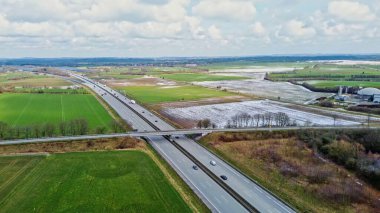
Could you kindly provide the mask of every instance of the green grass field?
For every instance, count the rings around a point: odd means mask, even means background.
[[[283,81],[303,78],[312,79],[329,78],[333,78],[339,80],[346,80],[352,78],[356,78],[360,77],[365,78],[371,78],[370,76],[380,76],[380,71],[367,68],[355,67],[350,66],[328,65],[322,65],[317,68],[313,68],[311,67],[291,72],[281,73],[272,73],[269,75],[270,79],[275,80],[283,80]]]
[[[206,65],[202,65],[197,68],[203,69],[214,70],[235,69],[248,69],[254,67],[278,67],[295,68],[293,67],[301,68],[306,66],[310,64],[307,62],[269,62],[249,61],[239,61],[235,62],[232,62],[214,63]]]
[[[235,76],[231,76],[213,75],[201,73],[176,73],[174,74],[163,74],[158,76],[165,79],[166,79],[185,82],[205,81],[212,81],[231,80],[238,80],[249,79],[245,77]]]
[[[117,151],[113,152],[98,152],[55,154],[48,156],[0,157],[0,212],[192,212],[188,206],[151,158],[146,154],[140,151]]]
[[[42,78],[45,76],[36,75],[30,72],[26,72],[14,71],[12,72],[6,72],[0,73],[0,82],[4,82],[7,81],[23,79],[30,78]]]
[[[96,72],[88,74],[88,77],[96,79],[130,79],[139,78],[143,77],[143,75],[139,75],[123,74],[123,72],[113,71],[109,71],[111,72]]]
[[[206,98],[221,97],[233,95],[232,93],[196,86],[176,86],[172,87],[148,86],[129,86],[127,87],[119,88],[125,91],[128,96],[140,102],[148,104],[154,104],[166,102],[186,101],[195,100]]]
[[[9,87],[7,86],[16,87],[51,87],[68,86],[73,84],[69,82],[59,78],[51,77],[42,75],[38,75],[28,72],[9,72],[5,73],[0,73],[0,87]]]
[[[108,127],[113,118],[110,115],[96,99],[96,98],[89,94],[20,94],[7,93],[3,94],[0,94],[0,120],[14,126],[24,125],[41,124],[48,122],[57,124],[62,121],[68,121],[73,119],[84,118],[88,121],[90,130],[100,126]]]
[[[314,86],[318,88],[332,88],[342,86],[365,87],[371,87],[380,88],[380,82],[376,82],[360,81],[307,81],[309,84]]]

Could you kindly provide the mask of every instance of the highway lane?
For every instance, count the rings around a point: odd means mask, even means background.
[[[192,167],[194,163],[162,136],[157,136],[153,137],[148,137],[150,143],[174,168],[194,191],[205,203],[213,212],[246,212],[248,211],[226,191],[213,180],[202,170],[194,170]],[[91,79],[90,82],[84,81],[87,86],[103,97],[106,102],[124,119],[134,128],[140,131],[151,131],[155,129],[148,124],[148,123],[138,116],[136,116],[134,112],[124,105],[128,104],[133,107],[133,109],[146,115],[152,122],[156,123],[164,128],[169,128],[170,126],[154,115],[149,113],[144,108],[136,106],[136,104],[131,104],[131,100],[112,90],[102,85],[100,86],[120,99],[119,100],[109,94],[105,95],[103,90],[96,86],[92,85]],[[81,76],[74,75],[74,76],[83,80]]]

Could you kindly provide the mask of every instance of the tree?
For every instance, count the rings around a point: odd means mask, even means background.
[[[44,134],[46,136],[51,137],[53,136],[55,131],[55,127],[54,124],[50,123],[46,123],[43,128]]]
[[[261,114],[256,114],[253,116],[256,122],[256,127],[260,127],[259,126],[262,116]]]
[[[197,126],[200,130],[203,126],[202,120],[200,120],[197,122]]]
[[[81,135],[85,135],[88,131],[89,127],[88,129],[88,123],[86,119],[78,119],[78,133]]]
[[[282,112],[277,112],[279,113],[276,113],[274,117],[275,117],[275,122],[277,126],[281,126],[282,127],[291,125],[290,124],[290,118],[287,114]]]
[[[1,122],[0,120],[0,139],[4,139],[8,129],[8,125],[4,122]]]
[[[34,125],[32,126],[33,132],[35,137],[38,138],[41,136],[41,129],[39,125]]]
[[[204,128],[215,127],[217,126],[213,123],[212,123],[210,119],[201,119],[203,120],[199,120],[197,124],[198,129],[199,128]]]
[[[30,138],[32,134],[32,128],[30,126],[26,126],[25,128],[24,126],[24,134],[25,138]]]
[[[95,129],[96,134],[104,134],[106,131],[106,127],[102,126],[100,126]]]
[[[115,132],[120,132],[124,129],[123,128],[117,121],[114,120],[110,122],[112,123],[110,124],[111,128],[113,131],[113,132],[117,133]]]
[[[209,119],[203,119],[202,124],[204,128],[209,128],[211,125],[211,120]]]
[[[272,112],[266,112],[264,115],[265,124],[266,126],[270,126],[272,125],[273,117],[274,117]]]
[[[62,136],[64,136],[68,134],[67,127],[68,129],[68,125],[67,123],[63,121],[64,122],[60,122],[59,125],[59,131]]]

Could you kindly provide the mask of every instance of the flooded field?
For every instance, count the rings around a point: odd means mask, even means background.
[[[194,84],[212,88],[228,89],[227,90],[246,94],[258,96],[266,98],[277,99],[298,103],[305,103],[321,97],[328,97],[334,94],[328,93],[321,93],[313,92],[301,86],[296,85],[286,82],[274,82],[263,80],[257,80],[251,79],[253,80],[233,81],[204,82],[195,82]]]
[[[178,108],[168,108],[163,110],[165,114],[170,115],[172,119],[179,122],[184,121],[189,122],[193,121],[193,126],[198,120],[205,119],[209,119],[220,128],[225,127],[228,121],[237,114],[243,113],[247,113],[251,115],[258,114],[263,114],[267,112],[275,113],[282,112],[287,114],[292,122],[294,121],[301,126],[306,124],[317,125],[337,125],[345,126],[346,125],[360,125],[359,121],[354,121],[337,118],[334,123],[334,118],[330,116],[307,112],[299,110],[295,110],[273,101],[264,101],[250,101],[220,104],[197,106]]]

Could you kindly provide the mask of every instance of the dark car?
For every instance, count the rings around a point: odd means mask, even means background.
[[[227,180],[228,179],[227,176],[223,175],[219,176],[222,178],[220,179]]]
[[[195,170],[198,170],[198,166],[195,165],[194,164],[192,168]]]

